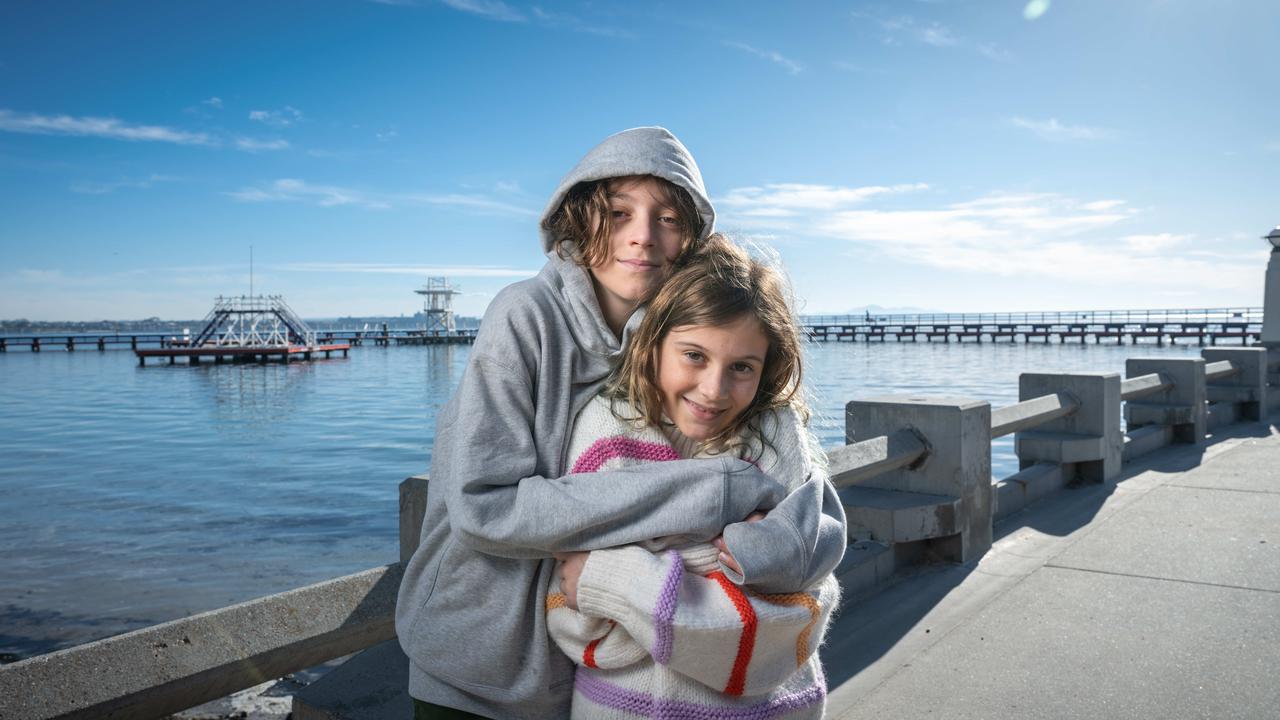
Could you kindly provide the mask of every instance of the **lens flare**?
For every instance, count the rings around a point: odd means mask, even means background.
[[[1024,8],[1024,17],[1028,20],[1036,20],[1047,12],[1050,6],[1050,0],[1030,0]]]

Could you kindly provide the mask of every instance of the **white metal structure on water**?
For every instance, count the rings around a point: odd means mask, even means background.
[[[428,332],[442,331],[448,333],[454,332],[456,328],[452,307],[452,296],[462,294],[451,285],[446,277],[429,277],[426,286],[414,292],[424,296],[424,304],[423,313],[425,320],[424,330]]]
[[[189,343],[195,347],[278,347],[299,346],[310,347],[316,345],[316,335],[279,295],[216,297],[214,307],[206,317],[202,330]]]

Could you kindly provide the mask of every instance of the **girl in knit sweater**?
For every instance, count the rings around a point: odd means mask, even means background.
[[[724,544],[673,535],[619,548],[558,555],[562,563],[547,598],[549,634],[577,665],[572,711],[574,718],[821,718],[827,689],[816,650],[840,593],[831,575],[801,592],[771,595],[741,587],[727,575],[738,563],[723,552]],[[568,450],[573,473],[590,472],[646,463],[730,453],[747,460],[790,487],[799,487],[813,472],[825,472],[816,442],[806,428],[807,412],[798,394],[801,366],[799,335],[780,274],[722,237],[714,234],[696,258],[673,276],[653,300],[617,374],[606,391],[592,400],[576,417]]]

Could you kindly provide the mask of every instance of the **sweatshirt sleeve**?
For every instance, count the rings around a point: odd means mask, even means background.
[[[757,508],[772,508],[785,497],[785,488],[748,462],[730,457],[653,463],[617,470],[546,477],[537,474],[537,448],[533,436],[542,430],[535,426],[534,381],[520,362],[505,362],[477,347],[454,395],[437,420],[437,438],[432,465],[432,489],[443,492],[450,524],[460,544],[482,553],[511,558],[544,558],[557,551],[594,550],[666,535],[681,534],[707,539],[720,533],[726,524],[740,521]]]
[[[736,522],[724,528],[723,536],[727,547],[744,572],[738,574],[726,566],[721,568],[731,580],[762,592],[785,593],[805,590],[820,582],[835,569],[843,557],[847,540],[846,519],[842,503],[830,479],[822,452],[815,439],[794,411],[788,408],[767,417],[765,428],[772,448],[765,456],[764,470],[792,488],[788,495],[759,522]]]
[[[728,695],[754,695],[766,693],[784,682],[806,663],[820,645],[833,608],[838,602],[840,588],[832,576],[805,592],[775,595],[760,594],[740,588],[716,569],[704,577],[687,569],[677,550],[653,553],[635,546],[592,552],[578,581],[578,603],[582,616],[612,619],[659,664]]]

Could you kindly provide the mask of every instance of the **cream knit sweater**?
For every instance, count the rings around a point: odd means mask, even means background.
[[[549,633],[558,646],[578,664],[571,717],[589,719],[653,717],[703,719],[821,718],[827,691],[817,651],[840,592],[831,575],[814,587],[790,594],[760,594],[734,584],[726,575],[713,545],[690,538],[666,537],[635,545],[592,551],[578,582],[578,611],[567,608],[557,580],[552,583],[547,600]],[[588,472],[693,456],[697,446],[672,428],[669,433],[624,418],[633,415],[627,405],[598,395],[578,415],[571,434],[569,454],[574,472]],[[812,469],[815,443],[794,413],[788,411],[766,416],[763,431],[771,439],[768,445],[755,444],[749,453],[762,470],[792,488],[802,483]]]

